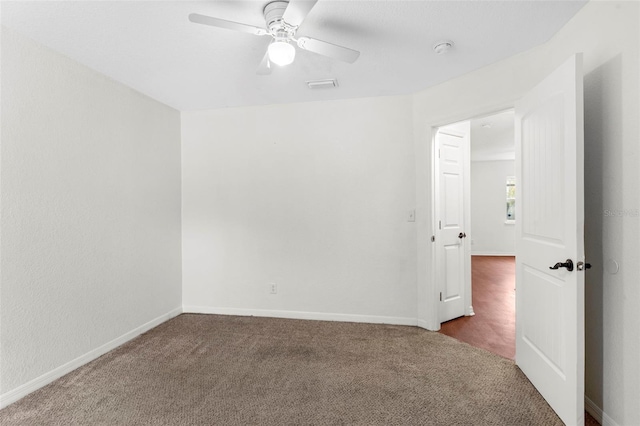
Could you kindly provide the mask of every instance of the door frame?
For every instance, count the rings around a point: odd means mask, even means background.
[[[432,311],[431,319],[432,327],[423,327],[433,331],[438,331],[441,327],[439,312],[440,302],[439,298],[440,286],[438,282],[437,246],[433,240],[438,238],[438,213],[439,201],[438,174],[439,168],[438,161],[436,137],[439,128],[448,126],[459,122],[482,118],[515,109],[515,101],[491,107],[480,108],[443,119],[435,123],[428,124],[431,135],[429,154],[431,158],[429,175],[431,183],[431,231],[430,236],[423,236],[431,245],[431,265],[435,266],[431,269],[430,278],[432,285],[431,297],[427,304]],[[465,316],[474,315],[471,301],[472,295],[471,264],[471,257],[470,244],[472,232],[470,228],[470,207],[468,201],[470,197],[470,184],[465,190],[465,228],[470,229],[465,244],[465,253],[468,269],[465,273]],[[465,161],[469,166],[465,171],[465,179],[470,178],[470,162]],[[470,156],[470,145],[468,150]]]

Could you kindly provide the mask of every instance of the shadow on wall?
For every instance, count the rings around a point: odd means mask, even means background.
[[[612,270],[607,271],[607,262],[616,250],[604,236],[622,235],[622,219],[617,217],[605,217],[606,213],[612,209],[623,210],[622,192],[604,194],[604,186],[622,188],[622,182],[604,182],[617,176],[622,179],[623,155],[622,120],[622,57],[618,55],[584,77],[585,133],[585,242],[586,260],[592,264],[592,269],[587,272],[585,280],[585,393],[597,406],[609,411],[604,405],[603,382],[605,356],[604,307],[604,281],[610,281]],[[607,324],[609,331],[614,324]],[[617,241],[615,245],[621,245],[622,241]],[[607,363],[614,362],[610,358]]]

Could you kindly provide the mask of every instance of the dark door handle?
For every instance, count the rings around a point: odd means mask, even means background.
[[[461,239],[466,237],[466,233],[461,232],[460,234],[459,232],[458,238],[460,238]]]
[[[571,259],[567,259],[564,263],[559,262],[554,265],[555,266],[549,267],[549,269],[556,270],[562,267],[566,268],[569,271],[573,271],[574,267],[574,265]]]

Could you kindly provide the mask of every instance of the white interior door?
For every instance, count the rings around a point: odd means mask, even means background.
[[[517,189],[516,216],[516,363],[566,424],[570,425],[583,424],[584,410],[584,274],[577,262],[584,262],[583,161],[583,104],[582,59],[581,54],[571,58],[527,94],[515,107]],[[564,263],[568,258],[573,262],[573,269],[558,265],[558,269],[549,269],[557,263]]]
[[[435,141],[438,159],[437,178],[437,204],[436,257],[440,295],[439,320],[443,322],[465,315],[465,306],[471,310],[470,295],[470,257],[468,252],[466,235],[469,220],[465,210],[468,205],[469,191],[468,174],[470,122],[469,121],[438,129]]]

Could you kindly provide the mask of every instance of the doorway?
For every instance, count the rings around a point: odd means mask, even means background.
[[[461,288],[471,292],[467,311],[458,310],[458,316],[449,315],[448,308],[441,317],[441,332],[475,346],[485,349],[509,359],[515,359],[515,168],[514,111],[512,109],[473,119],[452,126],[457,129],[467,129],[468,135],[465,142],[469,145],[468,149],[459,151],[470,158],[460,162],[470,184],[460,187],[469,193],[459,199],[459,203],[468,203],[460,211],[469,218],[460,221],[464,226],[467,241],[459,240],[460,248],[467,246],[464,254],[468,259],[465,265],[469,268],[468,279],[471,283],[462,284]],[[444,126],[438,131],[451,134],[451,126]],[[451,163],[451,159],[445,157],[443,167]],[[449,292],[445,288],[445,295],[450,297]]]
[[[583,104],[582,53],[573,55],[515,102],[516,181],[520,188],[516,212],[516,364],[566,424],[582,424],[584,420],[584,274],[588,267],[584,255],[584,123]],[[445,256],[438,242],[441,196],[438,185],[434,185],[432,235],[434,266],[432,294],[427,294],[438,315],[442,301],[442,292],[439,303],[438,292],[447,280],[441,280],[443,263],[437,261]],[[434,151],[433,170],[437,172],[440,161]],[[437,145],[438,135],[436,131],[433,147]],[[437,183],[439,175],[435,172],[433,182]],[[465,251],[471,246],[461,241]]]
[[[515,360],[515,256],[472,256],[472,268],[473,304],[476,316],[465,316],[442,323],[440,332],[476,347],[484,349],[508,359]]]

